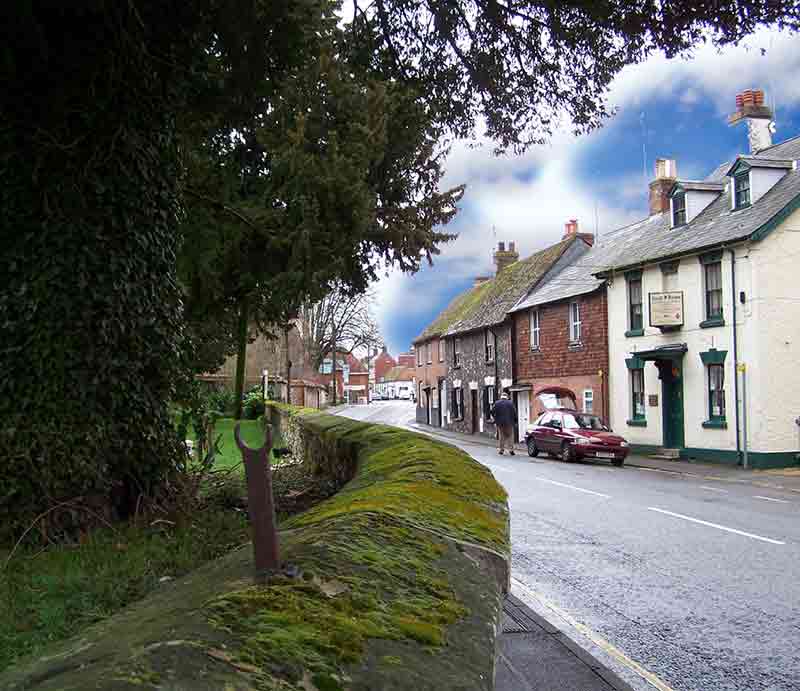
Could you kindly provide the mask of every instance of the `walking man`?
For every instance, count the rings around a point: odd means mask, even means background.
[[[498,432],[498,453],[503,456],[505,447],[508,446],[510,454],[515,456],[513,434],[513,424],[517,416],[517,411],[506,392],[503,392],[500,399],[493,404],[492,413]]]

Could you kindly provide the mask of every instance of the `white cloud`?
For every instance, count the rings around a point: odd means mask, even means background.
[[[590,184],[577,175],[580,155],[615,126],[613,118],[604,128],[581,138],[559,131],[548,145],[533,147],[523,155],[493,156],[491,144],[475,147],[466,142],[456,142],[448,158],[443,188],[466,182],[467,190],[460,214],[448,229],[459,233],[458,240],[445,246],[433,270],[424,270],[414,278],[393,272],[377,286],[379,323],[386,330],[391,321],[421,314],[433,304],[443,305],[451,283],[492,271],[491,253],[498,240],[515,241],[522,257],[561,238],[565,221],[577,217],[583,231],[594,232],[596,213],[601,233],[639,218],[646,203],[646,189],[642,174],[623,173]],[[649,102],[674,98],[676,109],[690,109],[707,100],[721,117],[734,110],[734,94],[746,88],[764,88],[769,104],[775,106],[779,132],[781,108],[800,104],[800,53],[797,49],[797,35],[762,29],[738,47],[729,47],[720,52],[710,45],[697,48],[691,60],[654,56],[642,64],[625,68],[610,87],[609,101],[621,111],[646,111]],[[615,207],[604,192],[613,188],[621,206]],[[704,174],[690,166],[680,172],[690,177]],[[405,348],[406,344],[390,344],[396,348]]]

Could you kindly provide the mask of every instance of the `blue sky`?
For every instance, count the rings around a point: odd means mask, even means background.
[[[745,126],[728,127],[726,117],[735,110],[735,94],[747,88],[762,88],[775,111],[776,142],[800,134],[800,55],[796,36],[773,31],[760,31],[743,45],[720,52],[709,46],[699,49],[691,59],[666,60],[662,55],[622,71],[611,87],[609,99],[618,112],[602,129],[579,139],[565,132],[557,133],[548,145],[533,148],[521,156],[493,157],[490,146],[475,148],[456,142],[448,159],[443,188],[466,182],[467,189],[457,216],[447,229],[460,235],[457,240],[444,246],[433,267],[425,267],[413,276],[392,272],[376,286],[376,315],[389,350],[395,354],[409,348],[410,343],[454,296],[471,285],[473,277],[492,273],[492,252],[498,240],[515,241],[522,257],[561,239],[565,221],[576,217],[583,231],[610,230],[647,215],[647,183],[652,178],[655,158],[676,158],[679,178],[692,179],[702,178],[718,165],[748,150]]]

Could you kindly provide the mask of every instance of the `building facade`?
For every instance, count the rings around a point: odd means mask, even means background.
[[[497,271],[493,278],[477,280],[475,285],[462,296],[457,315],[443,334],[446,341],[446,374],[440,386],[440,396],[444,403],[442,415],[445,427],[459,432],[496,437],[496,428],[490,412],[494,403],[503,392],[513,395],[517,404],[517,394],[512,389],[514,373],[514,320],[509,318],[508,312],[525,294],[532,290],[561,257],[579,239],[570,237],[520,261],[513,242],[506,248],[505,243],[499,243],[494,255]],[[518,408],[519,416],[515,425],[516,438],[520,438],[526,425],[520,426],[520,420],[527,417],[529,411]]]
[[[651,214],[647,219],[610,234],[609,243],[617,250],[599,276],[608,281],[608,303],[611,421],[639,451],[663,449],[671,455],[728,463],[746,463],[753,468],[796,465],[800,448],[800,395],[796,365],[800,344],[800,284],[797,280],[796,257],[800,250],[800,137],[762,148],[721,167],[703,181],[679,180],[674,162],[660,162],[651,189]],[[752,119],[767,119],[762,107]],[[750,120],[746,105],[740,119]]]
[[[544,411],[542,392],[561,388],[560,397],[567,399],[570,392],[576,409],[595,414],[608,421],[608,326],[605,281],[592,276],[592,270],[602,258],[602,249],[593,246],[594,236],[578,232],[578,221],[572,218],[566,225],[565,239],[575,235],[582,241],[573,244],[535,289],[528,293],[511,311],[514,321],[515,347],[514,390],[520,415],[520,431],[523,436],[526,426]]]

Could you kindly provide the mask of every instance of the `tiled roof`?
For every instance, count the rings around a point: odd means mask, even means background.
[[[445,334],[452,335],[488,327],[503,322],[508,312],[545,274],[558,260],[566,249],[574,242],[579,240],[573,237],[555,244],[507,267],[492,279],[474,288],[460,305],[461,317],[449,327]]]
[[[519,300],[510,312],[520,311],[528,308],[593,292],[604,284],[604,280],[593,275],[597,266],[603,266],[605,245],[596,245],[583,252],[574,260],[558,271],[547,275],[533,290]]]
[[[735,211],[731,210],[730,190],[723,193],[687,225],[670,228],[670,214],[666,212],[651,216],[631,225],[604,234],[601,243],[603,255],[598,257],[593,273],[601,274],[611,270],[619,270],[645,263],[690,253],[746,238],[767,224],[778,214],[800,200],[800,170],[789,170],[768,192],[750,207]],[[800,156],[800,136],[761,152],[754,158],[779,159]]]

